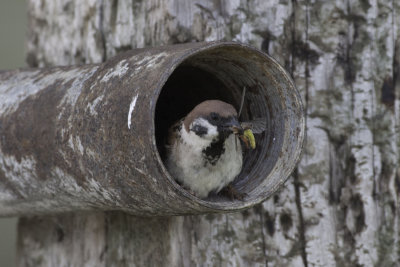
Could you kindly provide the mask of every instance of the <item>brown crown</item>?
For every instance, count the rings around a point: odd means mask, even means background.
[[[237,116],[237,112],[236,110],[232,105],[222,101],[218,100],[207,100],[197,105],[186,117],[184,121],[184,126],[187,132],[188,130],[189,132],[189,127],[193,120],[200,117],[205,117],[209,115],[214,112],[214,113],[218,114],[222,117],[226,118],[232,116]]]

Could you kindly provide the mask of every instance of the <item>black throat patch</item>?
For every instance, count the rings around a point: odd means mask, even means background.
[[[209,146],[202,150],[202,153],[207,162],[213,165],[215,165],[221,156],[225,151],[225,145],[224,147],[225,139],[226,138],[220,138],[217,140],[212,142]]]

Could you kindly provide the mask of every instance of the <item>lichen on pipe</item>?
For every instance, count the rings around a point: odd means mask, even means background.
[[[250,207],[263,201],[274,193],[287,179],[299,160],[304,140],[304,116],[300,97],[290,77],[278,63],[266,54],[248,46],[230,42],[215,42],[211,43],[196,43],[134,50],[121,54],[102,64],[5,71],[0,72],[0,216],[53,213],[68,211],[95,210],[122,210],[136,215],[157,216],[235,211]],[[202,100],[215,98],[223,100],[238,107],[243,86],[248,88],[243,114],[245,120],[260,117],[266,118],[267,130],[259,138],[256,150],[245,155],[243,170],[234,183],[234,188],[248,196],[242,201],[216,196],[205,199],[199,199],[176,183],[163,164],[163,142],[168,126]]]

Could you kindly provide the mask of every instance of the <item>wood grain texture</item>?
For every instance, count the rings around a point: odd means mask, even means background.
[[[106,246],[103,263],[95,266],[111,266],[146,265],[158,259],[162,262],[186,266],[204,265],[227,266],[396,266],[400,260],[399,236],[400,146],[400,77],[399,73],[400,31],[400,2],[393,0],[340,0],[328,2],[306,0],[280,1],[186,1],[182,0],[156,1],[51,1],[30,1],[30,16],[31,26],[28,45],[29,61],[32,66],[98,62],[126,49],[182,42],[223,39],[241,41],[262,49],[274,57],[290,71],[301,93],[307,109],[307,142],[302,160],[293,177],[279,193],[257,207],[239,214],[178,217],[146,221],[123,214],[103,214],[104,228],[98,230],[98,235],[86,238],[87,246],[96,251]],[[67,243],[57,243],[64,248],[55,253],[48,252],[56,245],[54,239],[42,237],[33,251],[28,245],[19,245],[20,265],[40,257],[58,262],[73,257]],[[58,227],[53,219],[36,217],[21,219],[19,243],[30,244],[37,239],[36,230],[47,236]],[[60,216],[67,225],[90,220],[90,215],[66,217]],[[68,239],[83,230],[78,227],[73,229]],[[40,227],[40,220],[46,221],[46,230]],[[82,262],[89,262],[90,256],[83,258],[78,254]],[[150,258],[148,251],[154,252]]]

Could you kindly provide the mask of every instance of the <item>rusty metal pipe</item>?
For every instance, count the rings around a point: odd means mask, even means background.
[[[6,216],[49,213],[84,210],[122,210],[136,215],[155,216],[235,211],[246,208],[263,201],[276,191],[288,177],[299,160],[305,135],[303,110],[300,97],[291,79],[284,69],[268,55],[248,46],[230,42],[194,43],[146,49],[138,49],[121,54],[102,64],[7,71],[0,72],[0,216]],[[256,150],[245,155],[243,171],[235,181],[235,187],[248,195],[244,201],[232,201],[223,197],[213,197],[203,200],[199,199],[180,187],[168,173],[162,161],[164,151],[162,142],[169,124],[186,114],[194,105],[205,99],[216,98],[227,101],[238,107],[243,86],[248,88],[243,113],[243,119],[263,117],[267,120],[268,130],[260,136]]]

